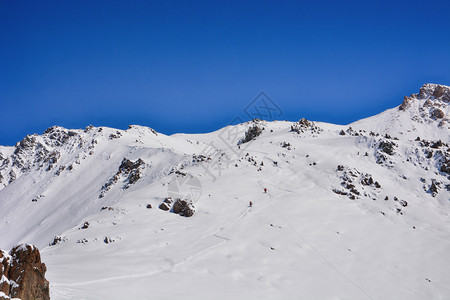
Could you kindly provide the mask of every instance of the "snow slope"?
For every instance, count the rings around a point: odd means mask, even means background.
[[[425,85],[418,94],[401,106],[346,126],[310,122],[254,121],[232,126],[207,134],[181,134],[166,136],[145,127],[132,126],[127,130],[88,127],[84,130],[69,130],[54,126],[41,135],[30,136],[14,147],[0,147],[0,187],[0,248],[8,249],[18,242],[35,243],[41,250],[42,259],[47,264],[52,299],[208,299],[446,299],[450,293],[448,278],[450,274],[450,174],[446,172],[450,156],[449,139],[447,94],[435,85]],[[196,213],[190,219],[158,208],[166,196],[173,192],[173,180],[179,180],[181,191],[190,194],[193,187],[181,184],[190,174],[201,183],[201,196],[193,198]],[[255,126],[262,129],[261,135],[246,143],[239,143],[249,128]],[[438,106],[445,117],[437,118],[432,114]],[[124,159],[129,159],[133,170],[128,173]],[[428,99],[432,105],[423,108]],[[17,179],[11,181],[11,171]]]

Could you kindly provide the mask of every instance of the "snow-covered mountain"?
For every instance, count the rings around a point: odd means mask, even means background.
[[[19,242],[33,243],[41,249],[42,260],[46,263],[52,299],[206,299],[445,299],[449,297],[450,257],[450,86],[426,84],[415,94],[405,98],[400,106],[345,126],[301,120],[297,122],[254,120],[206,134],[179,134],[167,136],[146,127],[132,126],[126,130],[89,126],[83,130],[71,130],[55,126],[38,135],[27,136],[13,147],[0,147],[0,248],[9,249]],[[176,198],[185,200],[183,206]]]

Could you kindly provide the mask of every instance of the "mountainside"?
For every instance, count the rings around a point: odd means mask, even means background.
[[[450,276],[450,87],[426,83],[417,94],[406,97],[400,106],[345,126],[301,120],[297,122],[255,120],[206,134],[179,134],[167,136],[146,127],[132,126],[126,130],[89,126],[83,130],[71,130],[55,126],[38,135],[27,136],[13,147],[0,147],[0,249],[10,249],[19,242],[34,243],[41,251],[42,260],[46,265],[52,299],[178,299],[232,299],[432,299],[446,299],[450,293],[450,287],[447,283]]]

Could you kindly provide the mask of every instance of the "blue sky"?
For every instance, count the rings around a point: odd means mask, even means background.
[[[42,133],[48,126],[57,125],[72,128],[83,128],[89,124],[126,129],[128,124],[146,125],[166,134],[178,132],[209,132],[225,126],[237,116],[244,116],[243,109],[263,90],[284,111],[280,119],[296,121],[300,118],[344,124],[373,115],[400,104],[403,96],[416,92],[426,81],[450,85],[450,3],[445,1],[265,1],[19,1],[0,0],[0,145],[13,145],[27,134]]]

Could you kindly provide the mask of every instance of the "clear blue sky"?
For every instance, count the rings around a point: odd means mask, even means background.
[[[13,145],[27,134],[42,133],[48,126],[57,125],[72,128],[83,128],[88,124],[126,129],[128,124],[147,125],[163,133],[212,131],[226,125],[237,116],[243,116],[243,109],[261,91],[265,91],[285,113],[280,118],[295,121],[300,118],[344,124],[372,115],[400,104],[403,96],[416,92],[424,82],[450,84],[450,6],[448,1],[439,0],[419,1],[143,1],[40,1],[0,0],[0,145]]]

